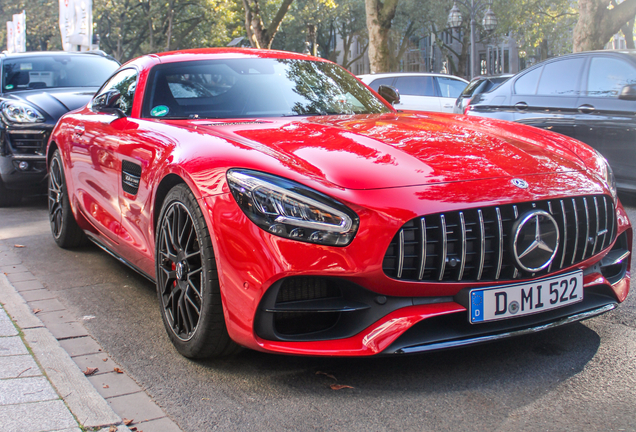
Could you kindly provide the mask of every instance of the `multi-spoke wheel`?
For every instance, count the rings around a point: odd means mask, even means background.
[[[61,248],[70,248],[80,246],[86,242],[86,236],[78,225],[75,219],[71,209],[65,181],[64,171],[59,150],[55,150],[49,169],[48,192],[49,215],[52,233],[55,241]]]
[[[236,346],[228,336],[224,320],[213,250],[208,230],[200,209],[191,191],[183,184],[174,187],[167,195],[162,208],[157,230],[156,245],[157,289],[163,320],[172,341],[178,351],[186,357],[199,358],[223,355],[233,352]]]

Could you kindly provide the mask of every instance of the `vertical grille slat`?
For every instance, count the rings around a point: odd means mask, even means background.
[[[440,268],[438,281],[442,281],[444,275],[447,255],[448,242],[447,239],[447,230],[445,216],[440,214],[441,235],[442,239],[442,250],[440,258],[440,262],[439,266]]]
[[[397,233],[387,249],[382,267],[387,276],[402,280],[415,281],[456,282],[513,280],[545,275],[585,260],[611,246],[615,239],[616,217],[613,199],[602,195],[540,201],[453,211],[418,217],[406,223]],[[515,222],[533,210],[549,211],[557,224],[560,233],[557,256],[547,269],[531,274],[519,267],[514,258],[512,250]]]
[[[496,272],[495,281],[499,279],[501,272],[502,265],[503,259],[503,226],[500,208],[498,206],[496,209],[498,229],[498,241],[499,239],[498,255],[497,268]],[[516,206],[514,206],[515,211],[516,213]]]

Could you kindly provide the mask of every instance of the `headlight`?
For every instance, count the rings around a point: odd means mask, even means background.
[[[36,109],[30,105],[16,101],[5,101],[0,105],[0,109],[3,116],[7,121],[15,123],[30,123],[43,122],[45,119],[43,115]]]
[[[333,199],[298,183],[268,174],[249,170],[234,169],[227,172],[227,178],[230,189],[239,206],[251,221],[261,228],[275,235],[299,241],[336,246],[346,246],[352,241],[358,228],[359,220],[355,212]]]
[[[617,195],[617,190],[616,181],[614,176],[613,171],[606,159],[597,151],[596,151],[598,158],[601,159],[601,163],[599,164],[602,168],[601,169],[601,173],[602,177],[606,183],[614,199],[616,199]]]

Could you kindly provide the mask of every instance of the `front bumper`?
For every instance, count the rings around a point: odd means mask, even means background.
[[[8,127],[2,130],[0,153],[0,178],[7,189],[40,189],[44,187],[47,173],[46,162],[46,147],[52,128],[49,124],[39,124],[28,127]]]
[[[404,188],[390,191],[361,191],[353,202],[361,203],[362,208],[349,204],[360,216],[360,229],[356,238],[349,246],[342,248],[313,245],[276,237],[258,228],[245,217],[229,193],[201,199],[209,225],[212,229],[226,322],[230,336],[239,344],[258,350],[301,355],[354,356],[416,352],[478,343],[540,330],[586,318],[608,311],[624,300],[629,289],[632,230],[625,211],[618,202],[616,210],[616,238],[610,246],[579,263],[536,278],[570,272],[579,269],[584,271],[584,302],[539,314],[483,324],[470,325],[461,292],[467,289],[503,285],[510,282],[420,282],[397,280],[386,275],[382,267],[383,259],[394,236],[406,222],[419,215],[470,207],[470,202],[445,204],[429,187],[425,196],[419,188]],[[499,205],[505,196],[508,203],[530,201],[521,191],[486,185],[482,184],[450,186],[438,192],[446,197],[454,195],[450,188],[459,187],[465,192],[469,187],[499,195],[485,202]],[[555,197],[553,188],[540,195],[535,193],[532,200]],[[417,201],[424,196],[431,199],[418,209]],[[583,192],[598,194],[604,191],[591,187]],[[327,281],[312,285],[304,282],[316,279]]]

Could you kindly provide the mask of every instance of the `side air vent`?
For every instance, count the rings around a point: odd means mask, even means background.
[[[127,160],[122,160],[122,189],[126,192],[132,195],[136,195],[138,191],[140,181],[141,173],[141,166],[137,164]]]

